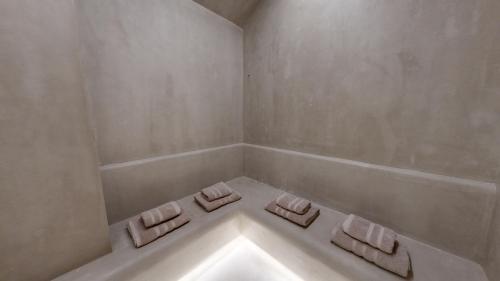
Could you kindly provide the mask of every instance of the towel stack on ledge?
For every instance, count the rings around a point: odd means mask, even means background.
[[[189,217],[182,211],[182,209],[177,202],[168,202],[168,203],[153,209],[144,212],[139,216],[130,220],[128,224],[128,230],[136,247],[141,247],[176,229],[182,226],[190,221]]]
[[[409,274],[411,270],[411,264],[408,252],[406,248],[398,244],[396,240],[396,234],[393,230],[386,228],[362,218],[351,214],[343,223],[340,223],[333,229],[331,241],[338,246],[359,256],[383,268],[406,278]]]
[[[224,183],[221,182],[206,188],[194,195],[195,201],[204,209],[208,212],[210,212],[223,206],[241,199],[241,196],[235,191]]]
[[[282,193],[277,199],[270,202],[266,208],[266,210],[270,212],[286,219],[294,223],[306,228],[319,216],[320,212],[318,208],[312,206],[311,201],[286,193]]]

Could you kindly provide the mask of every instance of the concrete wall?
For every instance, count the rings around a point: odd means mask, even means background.
[[[497,200],[496,211],[492,221],[492,225],[491,229],[488,243],[489,253],[488,259],[483,263],[487,274],[491,281],[496,281],[500,280],[500,221],[500,196],[497,192]],[[497,183],[497,187],[500,183],[500,179]]]
[[[47,280],[92,260],[110,251],[107,222],[97,164],[95,145],[89,126],[78,55],[79,44],[76,11],[73,1],[1,0],[0,6],[0,229],[0,280]]]
[[[101,175],[103,181],[107,212],[110,223],[117,222],[137,214],[142,211],[169,201],[178,199],[189,194],[193,194],[202,188],[221,181],[226,181],[243,175],[243,148],[241,144],[232,145],[200,150],[137,161],[133,161],[121,164],[106,165],[101,167]]]
[[[260,0],[192,0],[194,1],[218,14],[219,15],[231,21],[240,26],[241,26],[245,23],[246,19],[250,16]]]
[[[486,192],[475,184],[465,189],[459,184],[449,184],[446,188],[420,179],[412,184],[395,172],[384,176],[387,186],[376,188],[382,191],[380,200],[398,198],[399,202],[389,201],[382,209],[379,202],[367,199],[366,194],[373,194],[371,180],[378,178],[368,174],[361,177],[362,168],[351,173],[353,184],[344,175],[330,176],[347,167],[332,167],[309,159],[316,159],[313,155],[328,156],[359,161],[380,165],[390,169],[394,167],[487,182],[494,182],[500,172],[500,96],[498,92],[500,77],[499,65],[500,53],[494,46],[493,37],[499,30],[491,22],[498,21],[499,14],[490,8],[495,1],[487,0],[456,1],[452,0],[418,1],[315,0],[311,1],[262,0],[244,27],[244,72],[245,78],[244,139],[246,143],[313,154],[306,157],[289,157],[287,161],[278,161],[275,154],[262,154],[263,159],[250,160],[245,149],[245,170],[248,176],[264,179],[277,186],[330,200],[334,206],[362,213],[402,230],[417,238],[477,261],[486,262],[485,242],[489,227],[485,220],[491,218],[495,187]],[[423,197],[443,199],[442,206],[431,200],[442,225],[437,227],[427,210],[418,211],[411,201],[401,205],[402,194],[419,194]],[[467,228],[479,225],[479,242],[466,250],[460,243],[472,239],[472,232],[453,229],[461,223]],[[467,206],[476,210],[477,219],[465,216],[456,210]],[[328,182],[338,181],[356,190],[339,190],[344,187],[328,187]],[[436,228],[442,234],[452,235],[449,240],[428,236]],[[279,174],[270,176],[269,169]],[[398,225],[406,219],[408,225]],[[397,211],[400,219],[393,219]],[[417,216],[403,216],[410,213]]]
[[[500,156],[499,95],[489,89],[499,84],[497,62],[500,53],[490,50],[491,35],[497,30],[484,28],[482,18],[488,10],[484,0],[458,1],[453,0],[425,1],[411,1],[323,0],[303,1],[267,0],[260,4],[245,28],[245,142],[411,169],[469,178],[492,180],[500,171]]]
[[[496,189],[494,184],[389,167],[342,159],[253,145],[246,145],[244,150],[245,174],[250,177],[305,197],[327,206],[349,213],[355,213],[388,226],[401,233],[461,256],[477,260],[484,257],[488,233],[495,203]]]
[[[101,164],[105,165],[140,160],[238,143],[242,142],[243,82],[243,44],[242,29],[192,1],[178,0],[148,0],[144,1],[126,0],[79,0],[83,48],[82,53],[86,91],[90,97]],[[156,203],[185,196],[193,190],[226,178],[228,173],[220,169],[207,180],[206,173],[213,170],[209,162],[202,170],[198,165],[188,164],[180,167],[187,178],[200,179],[188,187],[175,179],[176,175],[167,170],[164,161],[149,163],[148,178],[138,177],[129,182],[111,175],[109,170],[103,173],[103,187],[111,222],[143,209],[154,207]],[[144,196],[131,198],[125,195],[132,188],[140,188]],[[136,202],[132,201],[150,198],[162,187],[169,192],[159,192],[162,196],[150,201]],[[124,166],[112,170],[114,175],[123,174],[130,169]],[[217,157],[226,157],[222,150],[218,150]],[[136,171],[146,171],[134,164]],[[241,158],[234,167],[241,166]],[[123,206],[134,206],[127,211]],[[111,210],[124,210],[121,214]],[[195,161],[186,159],[183,163]],[[118,202],[118,197],[125,201]],[[132,181],[136,186],[130,187]]]
[[[500,19],[500,1],[492,0],[488,0],[488,16],[485,20],[485,25],[489,28],[496,31],[493,35],[491,42],[488,43],[489,50],[488,66],[486,70],[486,76],[488,80],[492,82],[489,87],[490,92],[500,98]],[[492,226],[490,232],[488,247],[490,251],[489,259],[485,262],[486,271],[491,281],[496,281],[500,280],[500,192],[497,192],[497,200],[495,216],[492,221]],[[500,185],[500,174],[497,173],[496,183],[498,188]],[[500,99],[496,103],[497,108],[500,108]],[[500,141],[497,137],[497,148]],[[500,110],[497,109],[497,113],[500,114]]]

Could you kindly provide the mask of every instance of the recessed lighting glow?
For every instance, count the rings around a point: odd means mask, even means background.
[[[203,262],[178,281],[216,281],[227,280],[250,281],[304,281],[294,273],[252,242],[243,236],[239,236],[203,261]]]

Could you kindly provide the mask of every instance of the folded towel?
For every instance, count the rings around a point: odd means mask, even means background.
[[[146,228],[141,221],[140,217],[136,217],[130,220],[128,224],[128,230],[133,240],[134,244],[137,248],[141,247],[176,229],[182,226],[190,221],[190,219],[184,212],[178,216],[168,221],[150,228]]]
[[[218,199],[211,201],[207,201],[204,197],[201,192],[194,194],[194,198],[197,203],[208,212],[210,212],[223,206],[241,199],[241,197],[237,192],[233,192],[231,195]]]
[[[209,202],[228,196],[233,193],[233,190],[223,182],[221,182],[216,184],[202,189],[201,193],[206,201],[210,201]]]
[[[402,246],[397,246],[393,254],[391,255],[381,251],[355,239],[343,232],[340,222],[332,231],[332,235],[331,242],[346,250],[351,252],[373,263],[382,268],[397,274],[406,278],[411,270],[411,262],[406,248]]]
[[[380,250],[389,254],[392,254],[393,252],[396,240],[396,233],[392,230],[371,222],[363,218],[350,214],[343,224],[342,228],[345,233],[358,240],[367,243],[372,246]]]
[[[310,201],[287,193],[282,193],[276,200],[277,205],[292,212],[302,215],[306,213],[309,209],[311,207],[311,203]]]
[[[169,220],[173,218],[178,216],[182,211],[178,203],[174,201],[175,202],[169,202],[156,208],[141,213],[141,218],[146,228],[156,225]]]
[[[270,212],[286,219],[296,224],[306,228],[319,216],[320,212],[318,208],[314,207],[310,207],[308,211],[305,214],[301,215],[289,211],[277,205],[276,200],[271,201],[265,209]]]

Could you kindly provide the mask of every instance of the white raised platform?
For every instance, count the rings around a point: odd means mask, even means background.
[[[265,205],[280,193],[280,190],[242,176],[227,183],[242,194],[244,199],[210,213],[203,211],[193,200],[191,195],[178,201],[193,220],[187,225],[144,247],[137,249],[133,246],[125,227],[127,219],[111,226],[111,237],[113,252],[95,261],[59,277],[57,281],[70,280],[145,280],[152,281],[177,280],[189,273],[209,257],[235,239],[243,235],[304,280],[360,280],[387,281],[404,279],[381,269],[337,247],[330,243],[330,231],[335,224],[345,219],[346,214],[320,206],[321,215],[308,229],[304,229],[271,214],[264,210]],[[399,241],[409,249],[413,267],[413,275],[410,280],[425,281],[440,281],[444,280],[465,281],[486,281],[487,279],[481,267],[473,262],[445,252],[401,235]]]

